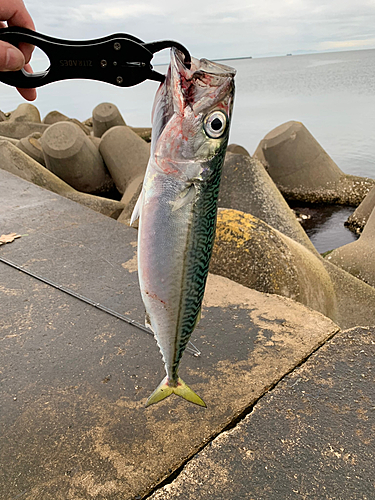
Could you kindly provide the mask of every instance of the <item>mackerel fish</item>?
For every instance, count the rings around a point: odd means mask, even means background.
[[[151,153],[140,196],[132,214],[131,224],[139,217],[138,238],[138,269],[140,289],[146,312],[146,325],[153,331],[164,360],[166,376],[147,401],[146,406],[156,403],[174,393],[200,406],[207,406],[204,402],[178,375],[179,364],[190,337],[200,318],[200,313],[214,240],[217,210],[217,202],[222,166],[227,146],[234,95],[234,82],[235,70],[230,67],[203,59],[199,60],[193,57],[190,69],[184,66],[182,53],[172,48],[171,61],[166,78],[157,91],[152,114],[152,136]]]

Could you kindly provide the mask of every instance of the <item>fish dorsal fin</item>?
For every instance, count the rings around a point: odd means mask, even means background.
[[[181,192],[179,196],[175,202],[173,202],[173,206],[172,211],[173,212],[177,210],[190,203],[195,197],[196,193],[196,189],[193,183],[191,185]]]
[[[134,208],[132,213],[130,221],[130,225],[131,225],[139,218],[140,214],[140,212],[143,200],[143,189],[142,189]]]

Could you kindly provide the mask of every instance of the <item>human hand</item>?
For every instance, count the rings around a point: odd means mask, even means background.
[[[34,48],[31,44],[21,43],[19,49],[6,42],[0,41],[0,71],[15,71],[23,68],[28,72],[32,73],[32,69],[29,63]],[[0,0],[0,27],[15,26],[36,30],[31,17],[26,8],[22,0]],[[18,88],[19,93],[27,100],[31,101],[36,99],[36,89],[26,89]]]

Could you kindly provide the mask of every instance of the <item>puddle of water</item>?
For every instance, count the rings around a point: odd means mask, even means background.
[[[334,205],[305,205],[304,204],[289,204],[297,214],[303,214],[309,216],[310,218],[302,220],[302,226],[319,253],[323,253],[329,251],[357,240],[358,235],[349,230],[344,224],[347,219],[354,211],[354,207]]]

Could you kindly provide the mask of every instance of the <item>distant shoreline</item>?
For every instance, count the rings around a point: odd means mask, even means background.
[[[375,48],[363,48],[359,49],[357,48],[353,48],[355,49],[339,50],[312,51],[302,51],[304,52],[297,51],[292,53],[273,55],[252,56],[230,57],[209,59],[212,61],[217,61],[215,62],[224,61],[238,60],[253,59],[264,59],[280,57],[282,58],[288,56],[293,56],[297,57],[298,56],[313,55],[334,54],[334,53],[338,54],[347,52],[364,51],[368,51],[375,50]],[[153,64],[153,66],[168,66],[170,62],[161,63]]]
[[[241,57],[237,57],[223,58],[219,58],[213,59],[211,60],[215,62],[219,61],[234,60],[248,59],[252,59],[254,57],[252,56],[242,56]]]
[[[253,56],[243,56],[239,57],[231,57],[221,58],[209,59],[214,62],[225,61],[236,60],[253,59]],[[165,62],[167,63],[161,63],[153,64],[154,68],[156,66],[162,66],[169,65],[169,62]]]

